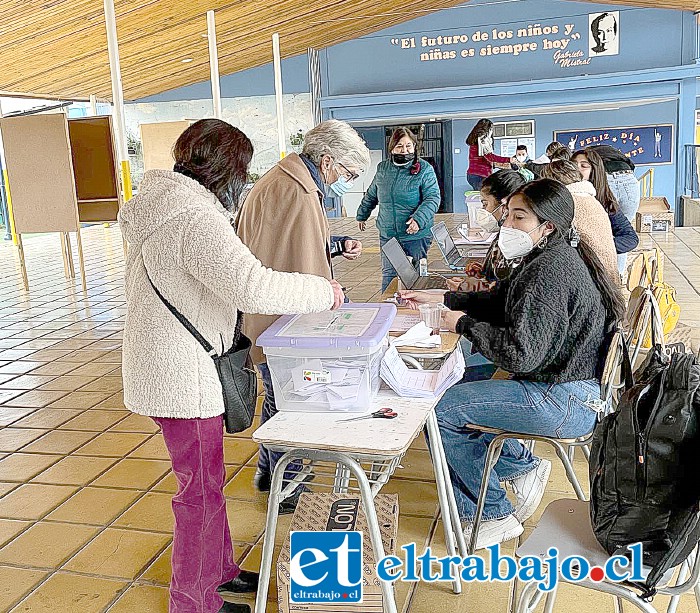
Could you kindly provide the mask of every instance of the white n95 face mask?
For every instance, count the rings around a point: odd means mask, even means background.
[[[487,232],[496,232],[499,227],[498,221],[494,215],[490,212],[483,208],[477,210],[476,217],[476,223]]]
[[[506,260],[513,260],[524,256],[531,252],[534,248],[534,243],[529,233],[522,230],[503,226],[500,231],[498,241],[498,247]],[[531,232],[536,231],[544,223],[534,228]]]

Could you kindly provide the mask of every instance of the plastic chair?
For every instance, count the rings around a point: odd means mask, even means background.
[[[500,456],[504,442],[508,439],[517,439],[544,443],[553,447],[564,468],[567,478],[571,484],[579,500],[586,500],[585,495],[573,469],[573,459],[570,453],[576,446],[586,449],[590,444],[592,437],[592,432],[583,437],[572,439],[563,439],[512,431],[508,431],[470,424],[469,429],[494,435],[493,439],[487,446],[487,451],[473,525],[468,549],[469,555],[474,553],[485,504],[490,474]],[[616,386],[615,381],[621,368],[624,354],[621,350],[624,341],[623,332],[618,328],[612,339],[603,370],[600,401],[601,411],[606,412],[611,407]]]
[[[585,501],[561,499],[549,504],[534,531],[516,551],[516,556],[521,557],[527,556],[544,557],[554,544],[558,548],[560,560],[570,556],[583,556],[593,566],[603,567],[610,557],[596,539],[591,526],[589,504]],[[676,569],[669,570],[657,588],[658,593],[672,596],[666,613],[675,613],[681,595],[694,589],[696,601],[700,609],[700,589],[697,584],[700,573],[700,558],[697,546],[681,565],[676,580],[672,582]],[[639,610],[649,613],[659,612],[651,603],[641,599],[632,587],[606,580],[599,582],[584,580],[573,585],[610,594],[616,598],[618,610],[622,612],[622,601],[629,602]],[[539,590],[537,582],[529,582],[523,589],[516,609],[517,613],[533,613],[545,594]],[[546,594],[545,613],[552,613],[556,598],[556,590]],[[566,582],[560,575],[559,582]],[[644,567],[647,573],[651,569]]]

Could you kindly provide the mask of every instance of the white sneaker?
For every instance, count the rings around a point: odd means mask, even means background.
[[[551,462],[545,459],[541,459],[537,468],[522,476],[517,478],[510,482],[516,495],[517,501],[516,507],[514,513],[515,517],[522,523],[535,513],[542,499],[551,470]]]
[[[512,513],[504,518],[495,520],[485,520],[480,523],[478,537],[477,535],[476,550],[481,549],[516,538],[522,534],[524,530],[523,526]],[[471,538],[472,525],[471,521],[464,524],[463,530],[467,546]]]

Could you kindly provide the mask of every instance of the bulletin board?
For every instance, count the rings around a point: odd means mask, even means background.
[[[81,222],[101,222],[116,221],[120,203],[119,179],[117,173],[116,157],[110,116],[100,116],[74,119],[68,121],[76,190],[78,202],[79,218]]]
[[[76,190],[73,172],[71,151],[66,116],[62,113],[0,118],[9,184],[11,193],[16,234],[48,232],[75,232],[79,228]]]
[[[144,164],[144,171],[156,169],[172,170],[174,163],[172,152],[173,146],[181,134],[192,124],[188,121],[172,121],[174,122],[146,123],[140,125]]]

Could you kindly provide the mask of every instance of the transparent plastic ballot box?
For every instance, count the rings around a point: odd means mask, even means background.
[[[389,342],[389,331],[396,315],[396,306],[389,303],[348,303],[337,310],[320,313],[281,317],[257,339],[257,345],[263,349],[271,375],[277,409],[283,411],[324,412],[324,411],[359,412],[367,411],[380,386],[380,364]]]

